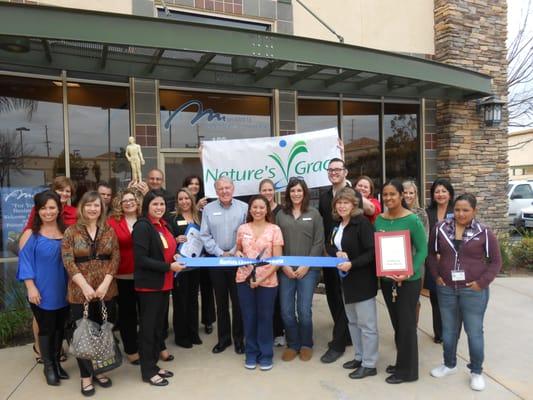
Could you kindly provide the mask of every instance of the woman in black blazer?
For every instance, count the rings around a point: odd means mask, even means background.
[[[378,341],[376,301],[377,289],[377,278],[375,273],[374,254],[374,229],[372,225],[359,208],[359,201],[352,188],[344,188],[335,195],[332,204],[332,211],[334,219],[341,221],[334,227],[330,238],[327,242],[326,249],[330,256],[342,257],[350,260],[337,265],[338,269],[348,274],[342,279],[342,286],[350,334],[355,351],[355,359],[342,364],[345,369],[356,369],[348,375],[353,379],[360,379],[377,374],[376,365],[378,357]]]
[[[132,235],[134,250],[134,259],[135,269],[134,274],[135,288],[138,294],[140,307],[139,324],[139,351],[142,380],[156,386],[165,386],[169,384],[166,378],[173,377],[173,372],[158,368],[157,363],[160,353],[165,348],[163,334],[165,311],[168,304],[169,293],[173,286],[174,274],[184,269],[183,265],[174,260],[176,249],[176,242],[163,217],[166,211],[165,200],[161,193],[151,191],[146,194],[143,201],[142,217],[138,219],[133,228]]]

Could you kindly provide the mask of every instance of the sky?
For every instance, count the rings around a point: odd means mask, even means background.
[[[529,37],[533,36],[533,0],[508,0],[508,43],[513,40],[517,33],[522,21],[523,21],[529,4],[530,4],[529,11],[528,23],[526,27],[526,31]],[[508,129],[511,131],[521,130],[525,128],[512,127]],[[526,86],[533,91],[533,82],[531,82]]]

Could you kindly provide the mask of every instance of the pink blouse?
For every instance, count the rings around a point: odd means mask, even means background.
[[[259,237],[255,237],[251,227],[251,223],[246,223],[239,227],[237,233],[237,246],[242,249],[244,256],[250,258],[256,258],[261,251],[265,249],[262,258],[268,258],[273,256],[273,246],[283,246],[284,242],[280,228],[274,224],[268,224],[263,232]],[[252,266],[238,267],[236,278],[236,282],[240,283],[244,282],[252,271]],[[270,264],[256,268],[256,279],[259,280],[270,273],[274,267]],[[261,282],[260,286],[267,287],[276,287],[278,284],[277,273],[272,273],[268,278]]]

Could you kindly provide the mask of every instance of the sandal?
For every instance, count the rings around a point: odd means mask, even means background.
[[[97,384],[103,388],[108,388],[112,386],[112,381],[109,377],[102,375],[98,376],[94,376],[93,379]]]
[[[38,364],[43,364],[43,361],[41,357],[40,353],[36,348],[34,343],[33,346],[32,346],[34,354],[35,360]]]
[[[81,394],[86,397],[89,397],[94,395],[95,393],[95,388],[92,382],[85,386],[83,386],[83,382],[81,382]],[[91,389],[88,389],[89,388]]]
[[[173,372],[166,370],[163,369],[158,372],[158,375],[163,378],[170,378],[174,376]]]
[[[161,376],[157,374],[152,377],[153,378],[147,379],[143,379],[143,381],[144,381],[150,384],[150,385],[162,387],[163,386],[167,386],[169,382],[168,381],[167,379],[161,377]]]
[[[61,362],[65,362],[67,359],[67,353],[65,351],[63,347],[62,346],[59,360]]]
[[[165,358],[164,359],[161,355],[160,358],[163,362],[169,362],[174,360],[175,359],[173,355],[170,354]]]

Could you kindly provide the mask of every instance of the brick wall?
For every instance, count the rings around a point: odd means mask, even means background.
[[[495,127],[484,127],[482,116],[477,110],[475,101],[463,102],[446,102],[438,101],[436,107],[436,135],[437,175],[451,179],[457,194],[467,191],[476,195],[479,203],[478,217],[496,230],[505,231],[507,206],[506,189],[508,177],[507,146],[507,110],[504,108],[502,125]],[[435,0],[435,60],[448,64],[470,69],[493,76],[493,92],[505,101],[507,92],[507,68],[505,43],[507,35],[507,5],[505,0]]]

